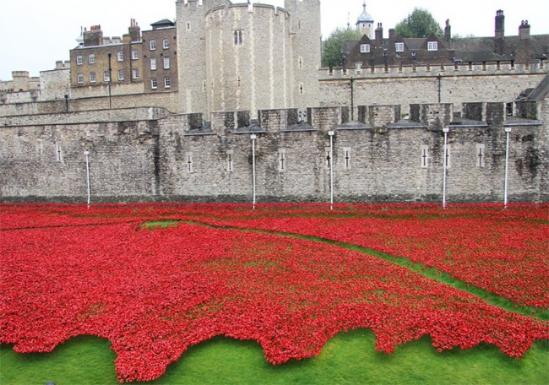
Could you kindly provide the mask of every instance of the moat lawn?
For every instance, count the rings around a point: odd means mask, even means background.
[[[338,335],[327,344],[318,357],[280,366],[272,366],[265,361],[261,348],[255,342],[243,342],[219,338],[201,344],[190,349],[180,360],[169,367],[165,376],[148,384],[183,385],[205,385],[236,384],[244,385],[271,384],[323,384],[327,385],[350,384],[395,385],[399,384],[438,385],[469,385],[474,384],[493,385],[543,385],[548,383],[547,363],[549,359],[549,343],[538,341],[522,360],[509,358],[492,346],[482,346],[466,351],[458,350],[440,353],[434,350],[428,337],[402,346],[392,355],[375,352],[375,337],[370,331],[355,331]],[[60,346],[53,353],[22,355],[14,353],[7,345],[0,349],[0,383],[4,385],[43,385],[50,381],[58,385],[117,385],[114,365],[115,355],[109,348],[109,342],[93,337],[79,337]]]

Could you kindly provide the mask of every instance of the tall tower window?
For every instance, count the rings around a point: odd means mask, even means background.
[[[237,45],[242,45],[243,41],[243,35],[242,30],[235,30],[234,33],[234,44]]]

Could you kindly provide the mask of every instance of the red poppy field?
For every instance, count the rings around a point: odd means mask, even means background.
[[[549,325],[542,319],[514,313],[492,305],[474,295],[369,254],[318,241],[288,237],[279,232],[303,234],[352,243],[399,256],[434,267],[516,303],[540,309],[548,308],[548,205],[518,205],[504,211],[492,205],[463,205],[443,211],[432,205],[344,205],[331,212],[323,205],[264,205],[253,211],[246,205],[108,205],[92,207],[65,205],[0,205],[0,343],[12,345],[18,353],[48,352],[73,337],[92,334],[109,340],[117,356],[115,364],[119,382],[155,380],[190,347],[217,336],[257,341],[272,365],[317,356],[328,340],[342,331],[364,328],[376,333],[376,349],[390,354],[399,345],[430,335],[434,347],[441,351],[455,348],[468,349],[483,343],[495,345],[506,355],[520,359],[536,340],[549,340]],[[168,228],[146,228],[146,222],[175,220]],[[264,229],[261,233],[241,229]]]

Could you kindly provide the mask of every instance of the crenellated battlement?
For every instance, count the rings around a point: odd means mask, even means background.
[[[425,64],[394,66],[381,66],[359,67],[352,70],[339,67],[333,68],[320,68],[320,80],[346,79],[355,78],[353,79],[380,77],[387,78],[418,77],[436,77],[484,75],[496,75],[537,74],[549,73],[549,66],[546,61],[540,60],[528,65],[520,64],[516,64],[512,61],[491,62],[477,63],[458,63],[451,65],[429,65]]]

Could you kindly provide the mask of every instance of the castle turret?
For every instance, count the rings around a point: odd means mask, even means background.
[[[321,37],[320,14],[320,0],[285,0],[285,8],[289,11],[291,22],[293,52],[294,91],[294,107],[310,107],[318,104],[319,85],[318,80],[318,70],[321,64]]]
[[[374,30],[374,20],[371,15],[367,13],[366,8],[366,1],[363,4],[363,10],[362,14],[358,18],[356,24],[357,30],[361,32],[363,35],[367,35],[371,39],[375,38],[373,37]]]

